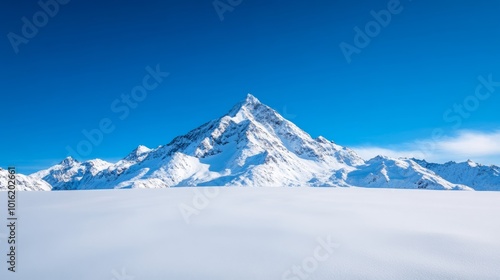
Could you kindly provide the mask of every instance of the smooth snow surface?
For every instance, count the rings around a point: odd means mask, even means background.
[[[293,267],[305,265],[301,270],[308,279],[381,279],[385,280],[416,279],[500,279],[500,192],[462,192],[351,188],[180,188],[90,191],[84,192],[18,192],[18,273],[7,272],[5,260],[0,264],[0,279],[104,280],[229,279],[302,279],[291,272]],[[196,210],[196,215],[190,216],[187,224],[178,207]],[[5,259],[5,227],[1,226],[0,233],[1,252]],[[321,245],[329,239],[335,243],[329,254]],[[6,201],[6,192],[0,192],[0,201]],[[0,220],[5,221],[5,211],[0,211]]]

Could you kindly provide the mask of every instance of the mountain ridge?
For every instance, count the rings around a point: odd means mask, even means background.
[[[217,119],[207,122],[183,135],[177,136],[167,144],[151,149],[141,145],[115,164],[98,159],[80,162],[71,157],[66,158],[58,164],[27,176],[31,180],[46,189],[45,182],[53,190],[122,189],[127,188],[161,188],[183,186],[309,186],[399,188],[421,188],[451,190],[472,190],[473,188],[443,171],[444,175],[440,176],[436,167],[415,159],[397,159],[381,156],[365,161],[351,149],[339,145],[321,136],[314,138],[249,93],[246,98],[231,108],[228,113]],[[497,177],[493,175],[476,184],[489,180],[495,185]],[[481,190],[500,189],[489,186],[485,188],[475,187]]]
[[[450,161],[443,164],[435,163],[430,163],[424,160],[419,160],[415,159],[420,165],[434,172],[444,179],[460,184],[466,185],[477,190],[487,191],[500,190],[500,167],[494,165],[488,166],[476,163],[470,160],[463,162],[458,162]]]

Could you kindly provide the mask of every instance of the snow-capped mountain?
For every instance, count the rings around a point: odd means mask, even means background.
[[[71,157],[68,157],[58,164],[48,169],[40,171],[30,175],[29,177],[38,180],[43,180],[51,185],[53,190],[65,190],[78,189],[93,178],[102,170],[112,166],[112,164],[98,159],[88,161],[81,163]]]
[[[27,191],[51,191],[51,186],[45,181],[40,179],[32,178],[32,177],[17,173],[15,174],[16,182],[16,190]],[[0,168],[0,191],[4,191],[8,190],[9,172]]]
[[[470,160],[466,162],[458,163],[451,161],[443,164],[429,163],[424,160],[414,160],[422,166],[434,172],[448,181],[469,186],[477,190],[491,191],[500,189],[500,167],[492,165],[493,166],[485,166],[474,162]]]
[[[36,178],[44,179],[57,189],[143,188],[158,188],[162,187],[206,185],[221,186],[283,186],[330,185],[329,178],[337,169],[353,170],[365,162],[353,151],[335,144],[322,137],[314,139],[295,125],[286,120],[271,108],[261,103],[251,94],[244,101],[236,105],[229,113],[218,119],[207,123],[182,136],[177,137],[170,143],[152,150],[142,146],[114,165],[107,163],[91,164],[96,161],[80,163],[68,158],[60,164],[32,175]]]
[[[395,159],[382,156],[378,156],[368,161],[365,165],[359,166],[357,170],[348,173],[347,178],[347,183],[354,186],[358,186],[378,188],[394,188],[409,189],[416,188],[420,189],[457,190],[473,190],[467,186],[452,183],[442,178],[430,170],[423,167],[411,159]]]
[[[469,190],[472,182],[477,189],[494,189],[496,183],[481,187],[484,180],[471,181],[459,180],[454,175],[438,169],[434,172],[425,162],[408,159],[394,159],[380,156],[366,162],[352,150],[334,143],[323,137],[313,138],[294,124],[249,94],[245,100],[237,104],[225,115],[172,140],[169,144],[150,149],[141,145],[121,160],[114,164],[97,159],[81,162],[69,157],[51,168],[34,173],[28,177],[31,182],[26,182],[26,188],[64,190],[103,189],[118,188],[161,188],[183,186],[328,186],[394,188],[416,188],[454,190]],[[498,177],[498,167],[490,175]],[[42,182],[48,182],[47,186],[41,186]],[[477,177],[484,173],[478,170]]]

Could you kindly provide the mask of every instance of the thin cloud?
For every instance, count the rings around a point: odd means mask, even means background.
[[[456,154],[462,155],[483,156],[496,155],[500,155],[500,130],[490,134],[473,132],[462,132],[458,138],[452,139],[448,139],[444,141],[438,143],[438,148],[443,151]]]
[[[500,130],[491,132],[471,131],[459,131],[454,137],[444,137],[436,141],[429,139],[418,140],[398,145],[393,145],[385,147],[368,145],[364,146],[352,147],[362,158],[369,159],[381,155],[398,158],[400,157],[425,159],[429,161],[438,162],[456,161],[461,162],[469,159],[484,164],[491,164],[500,165]]]

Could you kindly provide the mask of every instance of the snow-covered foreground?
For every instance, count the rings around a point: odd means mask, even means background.
[[[22,192],[18,194],[18,273],[8,272],[5,261],[0,264],[0,279],[51,279],[128,280],[177,279],[385,279],[500,279],[500,192],[466,192],[341,188],[172,188],[170,189],[61,192]],[[0,230],[2,260],[6,258],[5,225]],[[6,192],[0,192],[1,206],[5,209]],[[1,210],[1,221],[5,221],[5,211]],[[211,198],[201,198],[205,191]],[[186,219],[188,213],[196,213]]]

